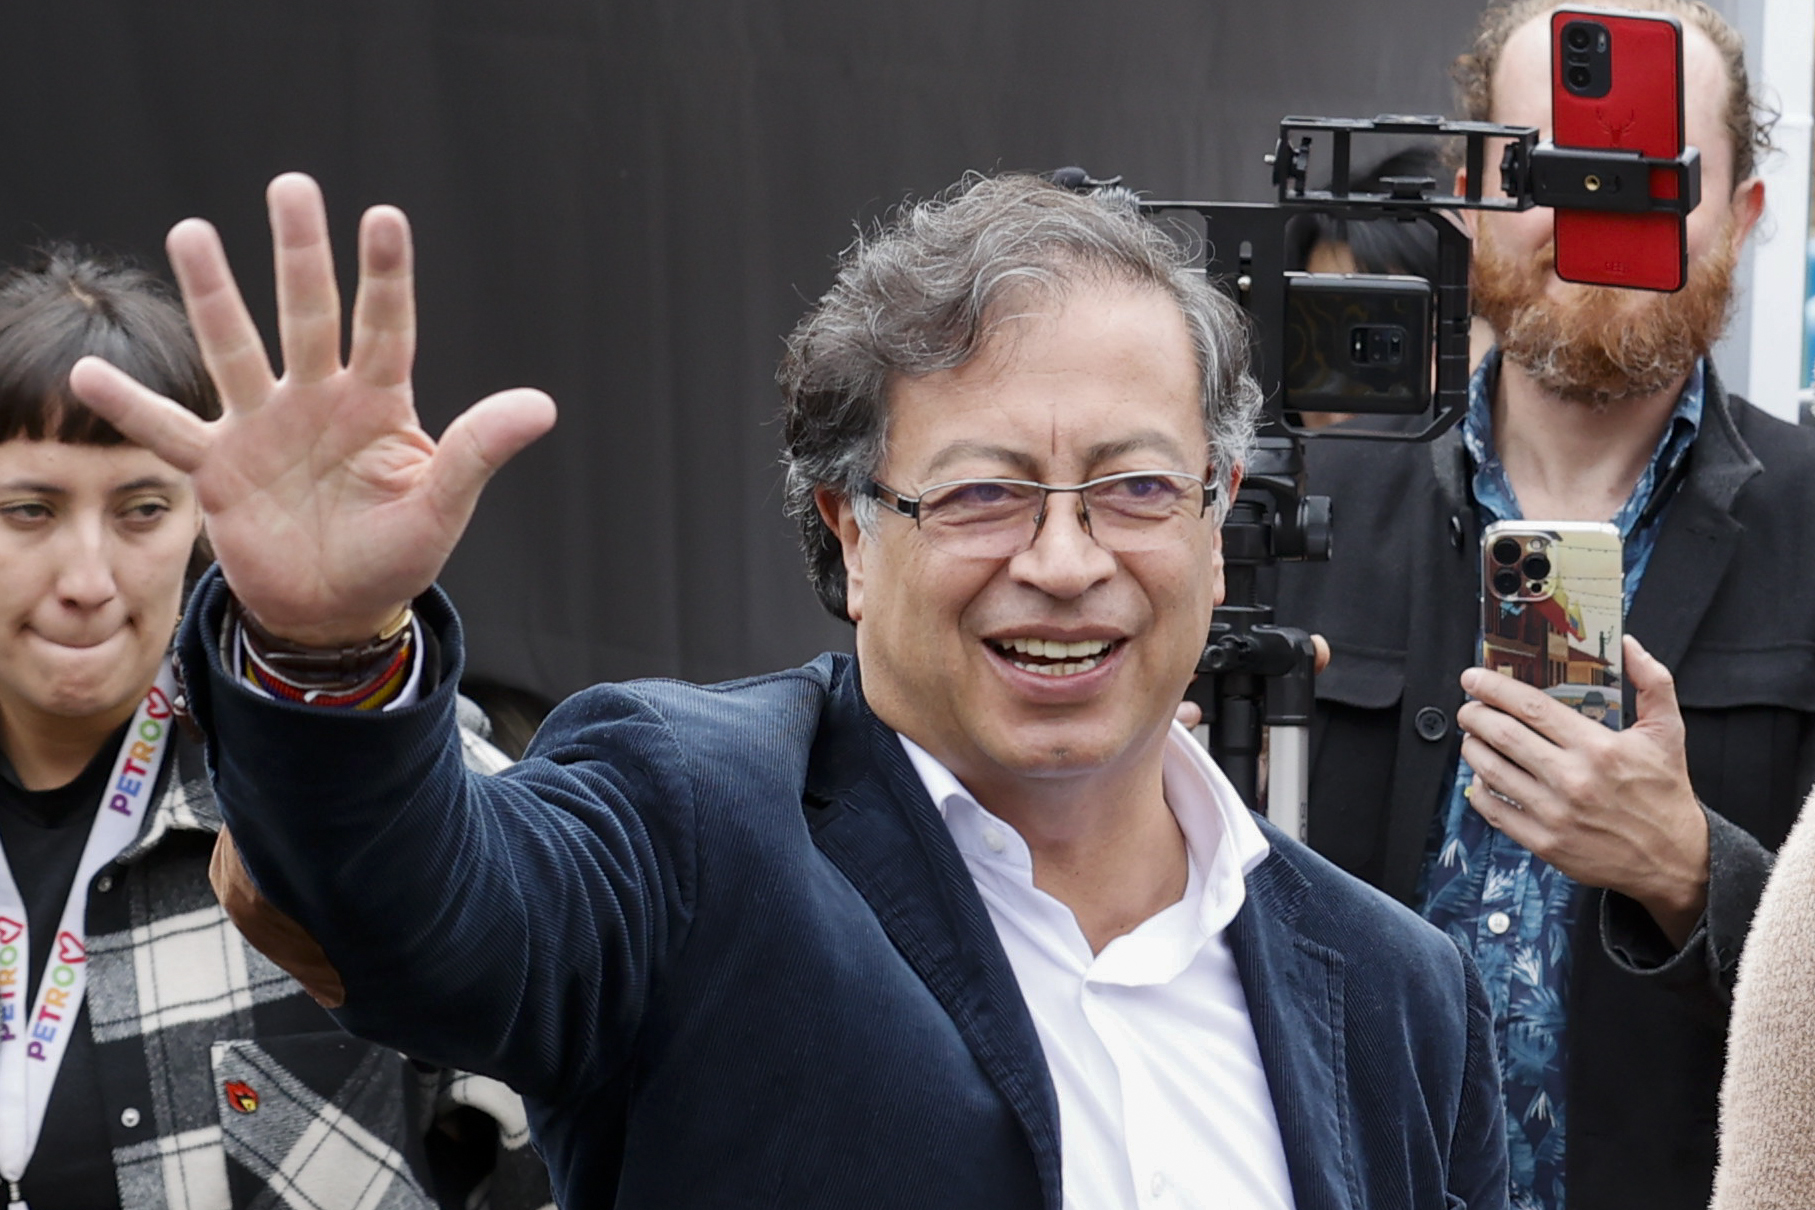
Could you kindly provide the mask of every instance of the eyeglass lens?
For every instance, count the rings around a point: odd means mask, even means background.
[[[948,552],[977,557],[1008,557],[1028,548],[1036,540],[1043,509],[1068,507],[1065,497],[1075,493],[1052,488],[1054,499],[1048,500],[1048,489],[1037,484],[1007,480],[972,480],[938,486],[921,497],[919,526],[930,542]],[[1181,541],[1190,531],[1190,523],[1202,514],[1202,483],[1183,474],[1152,473],[1113,478],[1088,484],[1080,491],[1088,531],[1099,545],[1116,552],[1134,552],[1156,549]]]

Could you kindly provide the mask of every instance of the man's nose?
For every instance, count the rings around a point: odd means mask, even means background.
[[[1077,596],[1114,575],[1118,565],[1115,556],[1092,537],[1082,498],[1074,493],[1050,493],[1031,544],[1010,563],[1016,577],[1050,595],[1064,599]]]

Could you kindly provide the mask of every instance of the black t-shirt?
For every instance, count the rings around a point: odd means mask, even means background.
[[[27,1018],[48,960],[60,920],[124,732],[124,727],[104,745],[74,782],[52,790],[33,791],[22,788],[9,762],[0,753],[0,848],[25,903],[30,940],[27,990],[18,1007],[22,1024]],[[120,1210],[112,1161],[108,1122],[97,1071],[86,997],[61,1063],[36,1147],[20,1187],[32,1210]]]

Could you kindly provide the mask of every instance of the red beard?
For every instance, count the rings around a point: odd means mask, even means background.
[[[1653,396],[1675,387],[1710,349],[1724,328],[1730,308],[1736,249],[1724,234],[1709,254],[1692,261],[1687,285],[1676,293],[1653,293],[1613,287],[1567,284],[1567,296],[1560,301],[1545,294],[1554,277],[1554,246],[1547,242],[1534,259],[1507,257],[1492,244],[1485,226],[1475,248],[1472,285],[1473,309],[1493,326],[1502,355],[1527,373],[1542,388],[1563,399],[1602,411],[1626,400]]]

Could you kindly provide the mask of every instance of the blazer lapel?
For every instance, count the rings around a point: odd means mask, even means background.
[[[1298,1210],[1353,1210],[1358,1197],[1350,1182],[1356,1170],[1347,1115],[1347,1078],[1343,1030],[1343,960],[1340,954],[1311,940],[1296,925],[1309,886],[1278,849],[1248,875],[1246,902],[1228,928],[1228,939],[1243,985],[1262,1062],[1269,1083]]]
[[[843,674],[833,683],[810,764],[804,807],[815,844],[863,896],[895,946],[948,1013],[976,1059],[1016,1115],[1033,1152],[1047,1210],[1061,1210],[1059,1130],[1056,1098],[1035,1028],[993,924],[963,860],[895,735],[864,706],[854,664],[843,664]]]
[[[1667,668],[1678,668],[1701,621],[1720,587],[1735,547],[1740,524],[1731,516],[1732,503],[1745,483],[1763,470],[1737,430],[1725,393],[1711,367],[1707,370],[1706,393],[1702,424],[1689,454],[1685,480],[1669,506],[1649,564],[1627,619],[1627,627]]]

